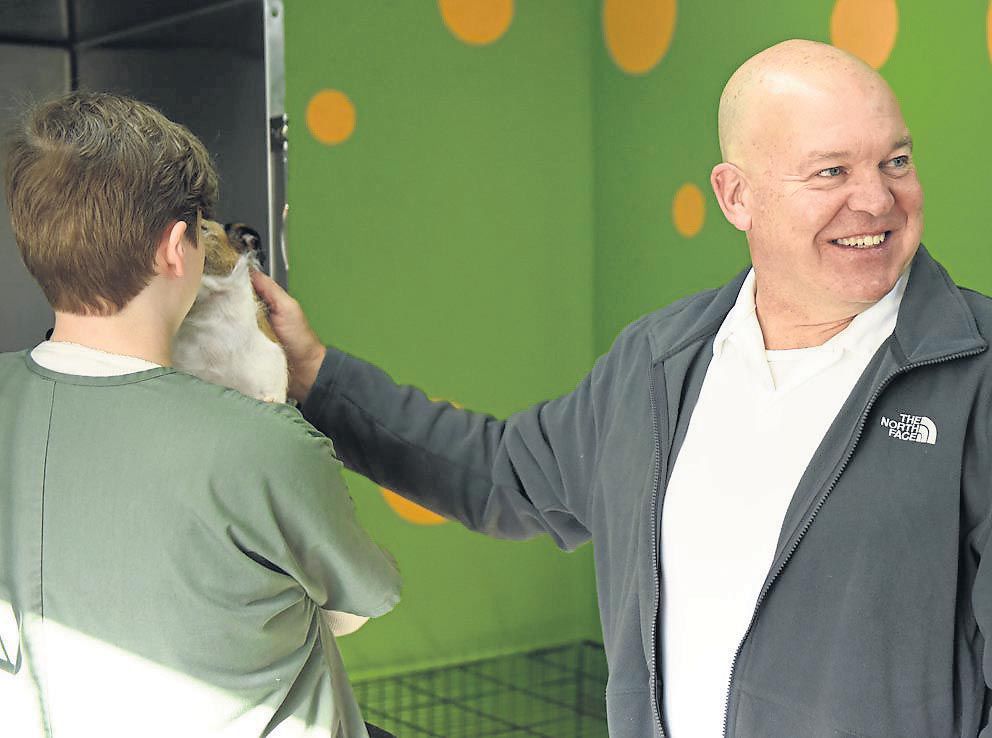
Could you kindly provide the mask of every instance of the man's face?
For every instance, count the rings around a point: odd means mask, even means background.
[[[923,194],[911,155],[911,140],[894,96],[882,82],[851,84],[830,91],[807,89],[794,96],[784,96],[766,112],[755,164],[747,174],[752,190],[752,226],[747,235],[757,279],[759,315],[763,304],[796,311],[798,316],[816,324],[857,315],[889,292],[914,255],[921,239]]]

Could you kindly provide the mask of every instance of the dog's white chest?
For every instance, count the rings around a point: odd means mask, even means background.
[[[283,350],[262,332],[258,325],[258,304],[251,286],[248,269],[248,261],[245,257],[228,277],[205,277],[193,307],[181,326],[173,345],[173,362],[176,367],[206,381],[227,386],[260,400],[278,402],[286,402],[288,381],[287,361]]]

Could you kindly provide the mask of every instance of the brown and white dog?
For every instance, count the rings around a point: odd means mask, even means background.
[[[203,280],[193,306],[179,329],[173,344],[173,362],[176,367],[206,381],[230,387],[256,399],[272,402],[285,402],[288,382],[287,362],[284,352],[275,339],[264,309],[254,293],[249,276],[251,267],[259,265],[262,256],[260,238],[257,232],[240,223],[224,225],[211,220],[203,220],[200,229],[201,248],[205,248]]]

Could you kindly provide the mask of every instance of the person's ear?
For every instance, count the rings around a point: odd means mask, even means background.
[[[722,211],[729,222],[736,228],[745,232],[750,231],[752,222],[750,188],[744,173],[736,165],[726,162],[722,162],[714,167],[711,173],[711,184]]]
[[[184,276],[186,269],[186,252],[190,245],[184,237],[188,225],[183,221],[179,220],[172,224],[163,231],[156,252],[156,269],[159,274],[180,278]]]

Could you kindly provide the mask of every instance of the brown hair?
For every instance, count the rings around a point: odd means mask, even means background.
[[[146,104],[114,94],[76,92],[32,108],[9,137],[5,153],[5,186],[13,230],[22,258],[55,310],[78,314],[110,315],[120,310],[148,284],[154,275],[154,254],[162,234],[172,221],[183,220],[187,225],[187,237],[196,244],[199,213],[209,215],[217,199],[218,177],[204,145],[185,127],[170,120]]]

